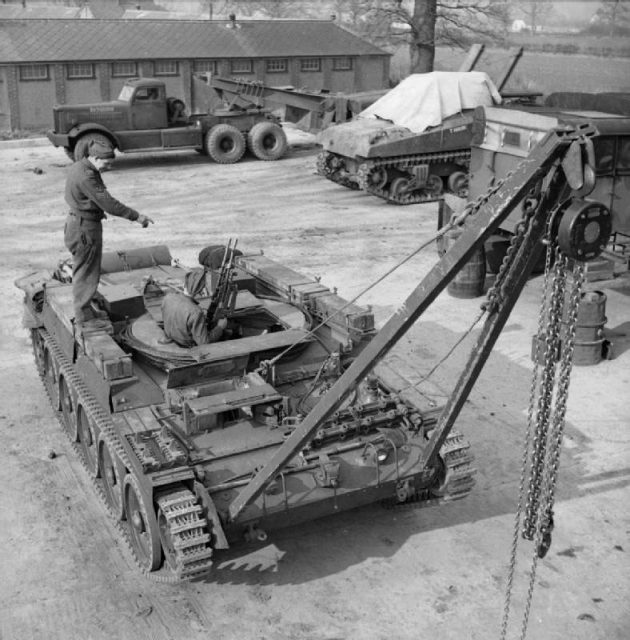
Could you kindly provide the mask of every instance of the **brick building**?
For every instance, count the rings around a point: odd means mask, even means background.
[[[263,82],[272,86],[290,86],[312,90],[354,92],[380,89],[388,87],[390,54],[380,49],[329,21],[240,21],[98,20],[31,19],[0,21],[0,129],[41,129],[52,125],[52,104],[81,103],[115,99],[127,77],[156,76],[165,80],[168,95],[180,97],[195,110],[200,99],[194,95],[193,73],[199,71]]]

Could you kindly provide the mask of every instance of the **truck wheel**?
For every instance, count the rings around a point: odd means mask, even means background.
[[[286,135],[282,127],[275,123],[271,122],[259,122],[253,126],[248,135],[248,143],[250,150],[257,159],[265,161],[272,161],[281,158],[285,153],[288,145]]]
[[[92,141],[96,141],[105,146],[113,150],[113,146],[109,138],[103,134],[97,133],[87,133],[80,137],[77,141],[74,148],[74,160],[77,161],[88,156],[88,150]]]
[[[242,157],[246,148],[246,144],[244,136],[236,127],[226,124],[219,124],[210,129],[206,136],[206,142],[205,146],[208,154],[215,162],[222,164],[229,164],[238,162]]]
[[[65,147],[63,148],[65,153],[70,160],[74,160],[74,151],[72,148],[68,147]]]

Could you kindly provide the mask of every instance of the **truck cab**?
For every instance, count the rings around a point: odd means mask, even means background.
[[[95,139],[123,151],[200,146],[200,126],[190,125],[185,115],[185,105],[180,99],[166,97],[165,82],[152,78],[134,78],[127,81],[114,101],[73,105],[54,105],[54,128],[46,133],[53,145],[63,147],[69,157],[75,160],[85,156],[90,142]]]
[[[138,130],[147,129],[161,129],[169,126],[167,108],[167,102],[164,83],[158,82],[153,79],[133,79],[124,85],[118,97],[122,109],[126,110],[128,116],[126,128]]]

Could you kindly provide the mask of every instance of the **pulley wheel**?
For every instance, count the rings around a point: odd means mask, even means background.
[[[573,259],[580,261],[588,261],[596,258],[607,245],[612,229],[612,223],[610,211],[603,204],[596,202],[589,202],[579,199],[574,199],[562,214],[557,233],[559,247],[564,254]]]

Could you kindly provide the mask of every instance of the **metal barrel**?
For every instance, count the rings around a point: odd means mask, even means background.
[[[599,363],[603,357],[605,339],[604,334],[604,326],[607,320],[605,313],[605,308],[607,296],[602,291],[590,291],[582,293],[578,309],[573,360],[573,364],[577,366],[593,365]]]
[[[478,297],[484,294],[484,288],[486,272],[486,260],[484,248],[482,247],[477,251],[475,251],[468,262],[467,261],[447,286],[447,290],[451,296],[459,298],[473,298]],[[447,248],[451,246],[461,234],[461,229],[455,228],[450,230],[445,234],[444,238]]]

